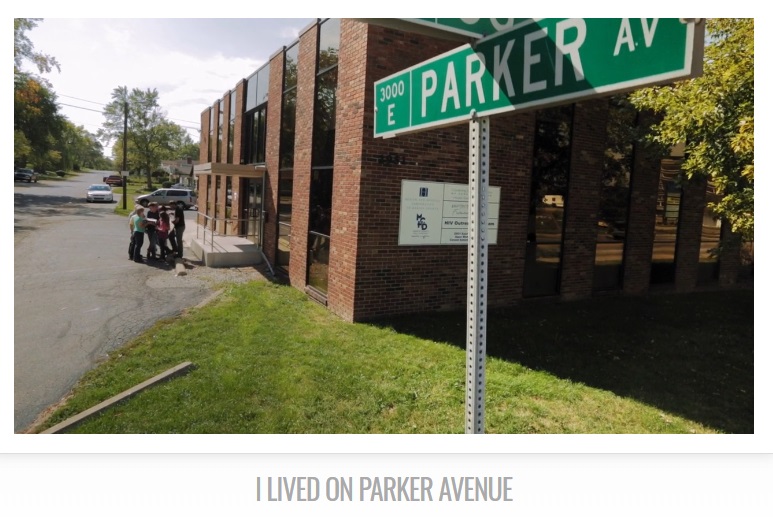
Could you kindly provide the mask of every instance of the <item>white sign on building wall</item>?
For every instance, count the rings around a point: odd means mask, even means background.
[[[398,245],[466,245],[468,241],[469,199],[468,186],[463,184],[402,180],[399,238]],[[488,244],[497,244],[498,220],[500,197],[500,187],[489,187],[487,216],[488,220]]]

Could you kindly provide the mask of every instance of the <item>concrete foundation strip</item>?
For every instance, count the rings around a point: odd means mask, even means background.
[[[152,386],[177,376],[188,373],[194,366],[192,362],[184,362],[129,389],[58,424],[40,433],[41,434],[54,434],[63,432],[70,428],[80,424],[83,420],[96,415]]]

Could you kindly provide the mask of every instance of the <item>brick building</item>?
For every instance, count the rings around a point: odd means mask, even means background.
[[[197,168],[200,211],[215,219],[220,233],[248,235],[262,250],[274,268],[286,274],[292,284],[347,321],[359,321],[386,315],[463,308],[466,298],[466,245],[399,245],[401,208],[405,181],[466,184],[468,177],[468,128],[465,124],[387,139],[374,138],[373,82],[456,47],[457,43],[347,19],[323,19],[306,27],[297,41],[280,49],[263,65],[201,113],[201,154]],[[740,265],[738,240],[727,232],[721,257],[709,252],[718,245],[722,228],[705,208],[712,191],[705,183],[678,183],[679,150],[664,158],[632,140],[631,129],[648,122],[617,97],[491,118],[490,184],[500,188],[497,242],[488,249],[489,305],[511,305],[530,298],[578,299],[605,293],[639,294],[654,288],[689,291],[704,285],[731,285],[737,280]]]

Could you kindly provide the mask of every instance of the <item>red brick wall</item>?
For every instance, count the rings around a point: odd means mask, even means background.
[[[725,287],[729,287],[737,284],[742,265],[741,258],[741,240],[740,235],[732,232],[730,226],[727,222],[723,222],[722,231],[722,236],[721,251],[719,259],[719,285]]]
[[[278,186],[279,168],[279,148],[281,129],[281,118],[284,56],[282,52],[278,52],[270,59],[269,86],[269,97],[267,111],[266,162],[267,169],[264,201],[268,219],[264,226],[264,252],[271,263],[276,264],[276,251],[278,234],[277,215],[279,190]]]
[[[290,242],[291,248],[289,270],[290,282],[295,287],[302,290],[306,287],[306,268],[308,252],[308,229],[309,217],[312,135],[313,131],[318,25],[313,25],[310,29],[300,36],[299,41],[295,142],[293,173],[292,227]]]
[[[601,178],[607,134],[608,100],[603,99],[575,104],[573,119],[568,198],[565,208],[565,221],[562,260],[561,297],[565,299],[573,299],[591,296],[593,284]]]
[[[211,115],[213,124],[213,131],[211,136],[212,156],[211,162],[218,162],[217,158],[218,136],[219,107],[219,100],[213,103]]]
[[[201,126],[202,130],[200,132],[200,148],[199,163],[208,163],[208,146],[210,145],[209,138],[209,130],[208,132],[211,109],[205,109],[201,115]]]
[[[456,246],[398,247],[399,205],[402,178],[463,183],[467,177],[467,126],[404,136],[386,140],[373,138],[373,81],[446,51],[459,45],[342,19],[336,130],[336,145],[328,307],[346,320],[362,319],[378,314],[440,309],[458,305],[458,293],[465,293],[465,248]],[[405,157],[406,165],[378,164],[378,156],[395,153]]]
[[[628,294],[640,294],[649,291],[652,253],[654,238],[654,226],[656,210],[658,184],[660,172],[660,154],[654,152],[653,147],[638,143],[634,150],[634,163],[631,181],[631,193],[629,215],[625,247],[623,291]],[[638,125],[646,127],[655,121],[647,114],[641,113]]]
[[[234,128],[233,161],[234,164],[238,164],[242,163],[242,139],[243,121],[244,103],[246,88],[246,80],[241,80],[235,87],[236,93],[235,97],[236,101],[236,108]]]
[[[225,94],[223,98],[223,121],[222,132],[221,155],[221,159],[222,163],[231,163],[228,159],[228,151],[229,129],[230,123],[229,125],[231,97],[230,93]]]

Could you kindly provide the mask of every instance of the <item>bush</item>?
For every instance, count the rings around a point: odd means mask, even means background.
[[[162,188],[171,188],[172,184],[172,182],[168,181],[164,181],[162,184]]]
[[[64,177],[66,173],[65,172],[64,170],[57,170],[56,173],[56,175],[60,177]]]

